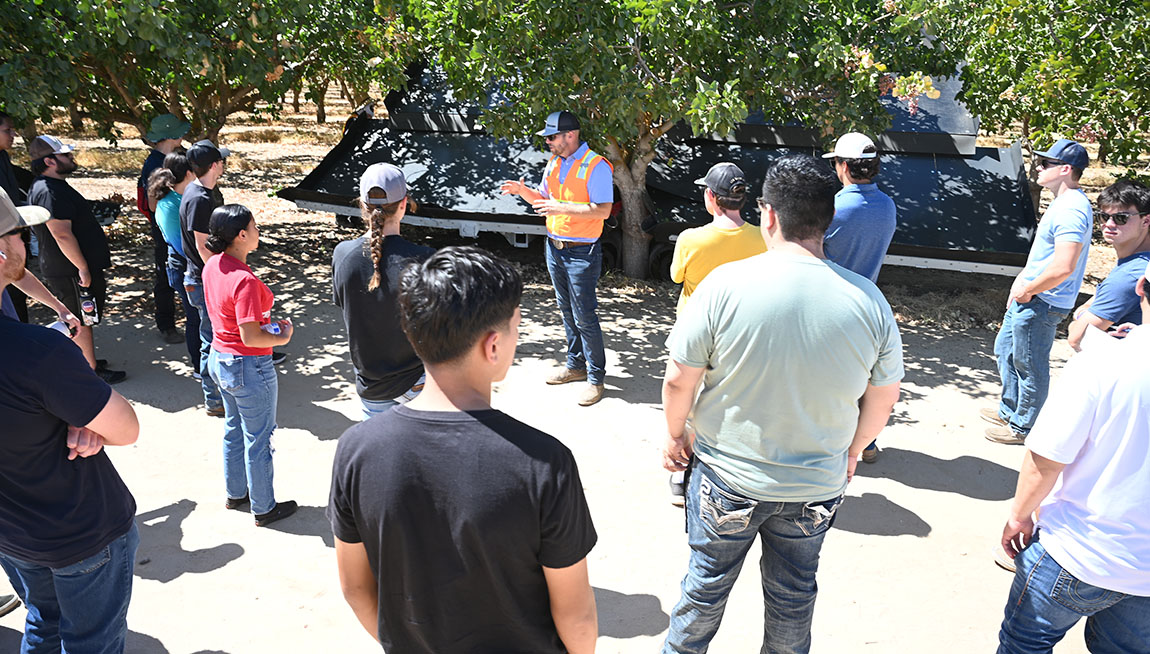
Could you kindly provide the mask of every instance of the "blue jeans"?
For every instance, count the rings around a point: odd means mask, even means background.
[[[704,653],[718,630],[729,594],[739,574],[744,560],[756,537],[761,537],[763,551],[760,565],[765,606],[764,654],[807,653],[811,642],[810,631],[817,589],[816,574],[822,542],[833,521],[842,496],[822,502],[785,502],[757,501],[740,496],[720,481],[706,465],[696,459],[692,470],[686,500],[688,537],[691,550],[688,571],[682,583],[682,596],[671,615],[669,632],[662,651],[666,654],[681,652]]]
[[[134,559],[139,541],[137,528],[134,522],[128,532],[111,542],[99,552],[74,564],[58,568],[52,568],[0,554],[0,563],[17,593],[27,607],[25,630],[20,650],[21,654],[58,654],[62,651],[72,654],[118,654],[123,652],[127,633],[126,617],[132,591]]]
[[[274,497],[271,437],[276,427],[276,414],[278,395],[278,378],[270,355],[248,356],[224,353],[211,349],[208,367],[221,392],[225,411],[225,431],[223,445],[226,493],[229,498],[250,497],[252,514],[263,514],[272,510],[276,503]]]
[[[1061,567],[1037,540],[1015,558],[1016,570],[999,636],[998,654],[1029,654],[1048,653],[1082,617],[1086,616],[1085,639],[1087,649],[1093,654],[1132,654],[1150,652],[1150,597],[1132,596],[1091,585],[1078,579]]]
[[[360,399],[363,409],[363,420],[369,419],[377,415],[381,415],[389,411],[400,403],[395,400],[384,400],[378,401],[370,400],[360,397]]]
[[[556,299],[561,313],[567,341],[567,357],[566,368],[574,370],[586,370],[590,384],[603,385],[605,376],[605,354],[603,338],[597,313],[596,288],[602,265],[602,250],[599,242],[557,249],[548,238],[546,249],[546,262],[555,291]]]
[[[223,402],[220,391],[208,370],[208,363],[213,337],[211,324],[204,297],[202,283],[190,284],[185,277],[186,293],[187,298],[196,309],[199,317],[198,328],[200,346],[199,351],[199,372],[202,378],[201,382],[206,409],[214,409],[221,407]]]
[[[177,260],[172,258],[174,254],[170,252],[166,268],[167,277],[169,284],[179,295],[185,319],[185,343],[189,358],[190,365],[194,368],[200,368],[201,346],[201,340],[199,336],[200,322],[199,310],[191,303],[183,281],[185,273],[186,263],[181,259]],[[202,375],[202,370],[196,370]]]
[[[1015,432],[1025,435],[1029,433],[1048,395],[1050,374],[1049,356],[1058,325],[1067,315],[1068,311],[1052,307],[1040,298],[1036,297],[1026,304],[1013,303],[1005,313],[1000,331],[995,339],[995,352],[1003,388],[998,414]]]

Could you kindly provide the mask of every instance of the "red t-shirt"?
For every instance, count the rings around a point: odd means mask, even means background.
[[[211,257],[204,267],[202,277],[205,300],[213,331],[212,347],[219,352],[241,355],[272,355],[272,347],[256,348],[245,346],[240,338],[239,325],[255,321],[261,325],[270,323],[270,313],[275,299],[269,288],[256,277],[247,265],[230,255],[223,253]]]

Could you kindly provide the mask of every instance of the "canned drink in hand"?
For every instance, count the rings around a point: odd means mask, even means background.
[[[87,287],[79,286],[79,298],[81,313],[81,320],[85,326],[92,326],[98,324],[100,319],[97,306],[92,295]]]

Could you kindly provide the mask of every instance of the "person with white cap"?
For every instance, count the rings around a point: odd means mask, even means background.
[[[369,229],[368,235],[339,243],[334,250],[332,264],[332,287],[334,303],[341,309],[348,336],[350,353],[354,368],[357,394],[362,404],[365,419],[383,413],[416,397],[423,384],[424,367],[401,328],[397,297],[400,274],[407,264],[426,260],[436,250],[406,241],[400,234],[400,224],[408,209],[414,209],[414,202],[409,198],[405,175],[400,168],[388,163],[377,163],[368,167],[360,178],[360,212]]]
[[[557,111],[549,115],[544,128],[536,134],[544,137],[552,154],[539,187],[528,186],[523,179],[505,181],[500,187],[502,194],[514,194],[531,203],[538,214],[545,216],[548,235],[546,259],[564,326],[568,350],[565,368],[547,379],[546,383],[555,385],[586,380],[589,384],[577,401],[582,406],[591,406],[601,400],[604,390],[606,359],[602,332],[597,312],[596,288],[602,265],[602,249],[599,243],[604,221],[610,217],[613,202],[612,165],[580,139],[580,124],[573,112]]]
[[[1025,441],[1026,450],[1012,507],[1001,537],[1002,548],[1015,562],[1016,570],[999,635],[999,654],[1027,654],[1051,651],[1073,625],[1086,616],[1085,641],[1090,652],[1139,653],[1150,651],[1150,512],[1150,477],[1146,463],[1150,460],[1150,364],[1150,276],[1148,265],[1134,284],[1140,303],[1143,325],[1133,327],[1125,339],[1110,347],[1085,349],[1070,359]]]
[[[202,272],[205,263],[214,254],[205,247],[209,236],[209,220],[214,209],[221,205],[213,192],[225,169],[225,160],[231,154],[227,148],[219,148],[209,140],[202,140],[195,143],[186,154],[188,162],[196,179],[186,186],[179,208],[180,223],[183,249],[187,264],[184,280],[186,294],[199,313],[200,358],[196,372],[200,375],[200,381],[207,413],[212,416],[224,416],[224,407],[220,392],[207,369],[212,339],[212,328],[203,293]]]
[[[51,220],[35,226],[40,248],[39,259],[43,280],[48,288],[76,315],[81,315],[81,293],[89,293],[94,301],[96,313],[102,320],[106,315],[107,286],[104,271],[111,266],[111,255],[105,234],[93,213],[89,202],[65,180],[77,169],[73,148],[53,136],[41,135],[29,144],[30,168],[38,176],[29,190],[28,203],[49,209]],[[105,382],[115,385],[127,377],[125,372],[107,368],[105,362],[96,359],[92,325],[82,325],[73,340],[79,345],[90,365]]]
[[[1023,444],[1045,401],[1049,390],[1049,356],[1058,326],[1073,308],[1085,273],[1093,227],[1093,210],[1089,200],[1079,187],[1079,180],[1089,162],[1088,154],[1080,144],[1068,139],[1060,139],[1047,152],[1036,152],[1039,184],[1053,193],[1055,197],[1040,220],[1025,268],[1015,279],[1009,293],[1005,315],[994,345],[1002,386],[1001,399],[996,409],[987,408],[980,411],[981,418],[996,425],[986,431],[986,438],[996,443]]]
[[[28,610],[20,652],[123,652],[127,631],[126,617],[132,589],[134,556],[138,542],[134,499],[103,449],[105,445],[129,445],[137,440],[140,425],[130,404],[94,373],[80,349],[59,332],[0,316],[0,414],[5,436],[0,441],[0,565]],[[40,206],[16,207],[0,188],[0,290],[26,276],[23,233],[54,218]],[[0,596],[0,614],[10,612],[20,604],[8,596]]]
[[[885,256],[895,233],[897,220],[895,203],[873,181],[880,171],[879,153],[873,141],[864,134],[851,131],[838,139],[832,152],[823,155],[823,159],[833,159],[834,171],[844,187],[835,195],[835,216],[824,238],[824,253],[827,259],[876,282]],[[861,460],[866,463],[876,462],[880,451],[873,441],[862,453]]]
[[[154,118],[145,137],[146,141],[152,144],[153,148],[144,161],[137,183],[137,207],[149,221],[153,247],[155,280],[153,285],[154,317],[156,326],[163,336],[166,343],[173,344],[183,343],[185,339],[176,327],[175,318],[175,289],[171,287],[167,274],[167,264],[168,246],[155,220],[156,202],[148,197],[147,188],[151,174],[162,166],[166,156],[180,147],[183,137],[190,131],[191,124],[170,113],[165,113]]]

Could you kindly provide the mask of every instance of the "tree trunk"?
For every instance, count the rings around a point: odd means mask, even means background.
[[[616,165],[613,177],[621,196],[623,211],[621,216],[622,240],[622,261],[624,274],[629,277],[639,279],[647,277],[649,268],[649,253],[650,235],[643,230],[642,226],[647,216],[648,201],[645,182],[646,168],[636,179],[627,165]]]
[[[26,144],[29,144],[38,137],[39,134],[36,125],[36,119],[30,117],[24,124],[21,130],[22,135]]]
[[[1036,222],[1041,216],[1040,204],[1042,188],[1037,182],[1038,170],[1034,162],[1034,147],[1030,138],[1029,115],[1023,115],[1022,120],[1022,141],[1028,184],[1034,210]]]
[[[309,84],[309,90],[312,95],[316,105],[316,122],[323,125],[326,121],[326,108],[325,104],[326,98],[326,94],[330,85],[330,78],[325,78],[320,80],[313,86]]]
[[[292,88],[292,103],[293,111],[298,114],[300,111],[300,98],[302,91],[302,84],[298,84]]]
[[[82,130],[83,126],[83,122],[81,113],[79,107],[76,103],[70,103],[68,106],[69,117],[71,126],[74,132],[78,132]]]
[[[337,80],[339,86],[341,99],[345,100],[350,102],[352,97],[348,89],[346,84],[342,78]]]

